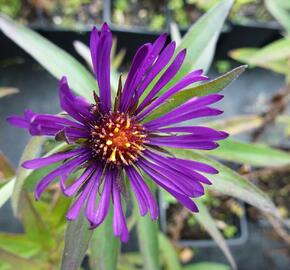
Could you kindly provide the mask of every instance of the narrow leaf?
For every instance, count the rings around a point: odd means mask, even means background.
[[[65,75],[68,77],[68,80],[71,87],[76,93],[85,97],[91,99],[91,90],[97,90],[97,85],[95,80],[91,73],[87,71],[83,65],[66,52],[37,33],[1,14],[0,19],[0,28],[6,36],[13,40],[14,42],[28,53],[46,69],[54,76],[58,79]]]
[[[94,231],[90,244],[90,259],[89,257],[90,265],[92,270],[117,270],[117,265],[118,257],[120,249],[120,242],[119,238],[115,237],[113,233],[112,225],[113,219],[113,208],[111,207],[110,211],[104,222]]]
[[[87,220],[82,211],[77,220],[68,223],[65,235],[65,244],[62,257],[61,270],[78,270],[84,258],[88,248],[89,244],[93,231],[89,229],[89,225]]]
[[[0,87],[0,98],[2,98],[6,96],[14,94],[19,92],[20,91],[16,88],[10,87]]]
[[[181,69],[169,85],[173,85],[175,83],[186,74],[195,69],[202,69],[206,72],[210,65],[214,54],[214,51],[218,37],[222,29],[223,25],[233,3],[233,0],[223,0],[211,9],[205,14],[191,27],[183,38],[177,50],[180,51],[185,48],[187,50],[187,54],[184,62]],[[208,53],[203,53],[206,51]]]
[[[218,120],[213,121],[205,123],[205,127],[206,126],[216,129],[225,131],[232,135],[235,135],[250,131],[259,128],[263,123],[263,118],[257,115],[239,115],[241,116],[237,116],[229,118]]]
[[[226,160],[238,163],[243,163],[255,166],[265,166],[269,167],[282,166],[290,164],[290,154],[286,152],[279,150],[274,149],[266,145],[251,143],[244,142],[233,139],[228,139],[219,142],[220,147],[209,152],[210,155]]]
[[[137,223],[137,231],[139,247],[143,260],[144,267],[142,268],[145,270],[160,270],[159,254],[158,231],[158,225],[157,221],[152,221],[148,213],[145,217],[140,216],[138,205],[133,193],[134,213],[136,217]],[[148,180],[147,183],[151,183]]]
[[[20,159],[19,165],[17,170],[15,184],[12,196],[12,208],[15,216],[16,215],[18,214],[18,210],[20,197],[24,183],[26,178],[30,173],[32,171],[22,168],[21,165],[25,160],[33,159],[34,158],[38,155],[43,142],[44,142],[44,138],[40,137],[33,137],[29,142],[25,148],[23,153]]]
[[[1,181],[1,180],[10,178],[10,177],[14,176],[15,172],[15,170],[3,153],[0,150],[0,183]]]
[[[172,244],[169,240],[163,233],[159,233],[158,236],[159,241],[160,253],[163,258],[163,260],[165,263],[165,269],[168,270],[182,270],[178,255]]]
[[[290,32],[290,6],[289,1],[281,0],[265,0],[265,2],[266,6],[269,11],[280,23],[286,30],[289,34]]]
[[[199,210],[199,213],[195,214],[195,217],[200,224],[204,227],[209,234],[214,240],[222,251],[226,257],[230,264],[233,270],[237,269],[237,266],[235,261],[231,253],[230,249],[229,249],[225,240],[218,228],[214,220],[210,214],[208,210],[201,200],[197,200],[196,202],[198,206]]]
[[[173,109],[182,104],[191,98],[195,96],[203,96],[214,93],[220,92],[238,77],[243,73],[247,66],[240,66],[230,71],[215,79],[201,85],[188,89],[186,89],[176,94],[167,102],[162,106],[154,111],[150,116],[146,118],[146,121],[153,119],[172,110]]]
[[[212,159],[201,154],[196,151],[176,149],[169,149],[172,153],[179,157],[206,163],[216,168],[220,173],[216,175],[209,175],[208,178],[212,180],[213,185],[208,187],[219,192],[236,198],[246,202],[263,211],[271,213],[279,217],[276,207],[266,194],[248,180],[231,169],[225,166],[219,162]]]
[[[226,265],[220,263],[208,262],[199,262],[201,263],[197,263],[185,266],[183,269],[186,270],[230,270],[230,267]]]
[[[15,178],[14,178],[8,182],[1,187],[0,190],[0,208],[8,201],[11,196],[12,195],[15,183]]]

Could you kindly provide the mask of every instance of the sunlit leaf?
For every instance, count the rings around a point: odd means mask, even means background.
[[[68,77],[68,81],[72,89],[78,94],[88,98],[88,99],[92,99],[91,90],[97,90],[97,85],[95,80],[91,73],[85,69],[86,68],[70,55],[66,52],[37,33],[1,14],[0,19],[0,28],[6,36],[13,40],[14,42],[28,53],[53,75],[58,79],[65,75]]]
[[[19,199],[21,192],[24,187],[25,183],[28,178],[34,171],[32,170],[28,170],[21,167],[21,164],[26,160],[32,159],[38,156],[43,143],[45,139],[42,137],[33,137],[26,146],[20,160],[16,175],[16,182],[13,193],[12,198],[12,208],[14,212],[15,215],[17,215],[18,208],[19,204]],[[45,155],[43,156],[48,156],[55,153],[59,151],[65,150],[68,146],[66,143],[60,143]]]
[[[40,137],[33,137],[26,146],[22,155],[20,159],[19,165],[17,169],[16,176],[15,184],[12,196],[12,208],[15,215],[17,216],[20,197],[22,190],[22,188],[26,178],[30,173],[30,171],[21,167],[21,164],[26,160],[32,159],[36,157],[39,153],[43,142],[44,142],[44,138]]]
[[[290,2],[286,0],[265,0],[265,2],[266,6],[269,11],[280,23],[286,30],[289,34],[290,32]]]
[[[89,230],[89,224],[83,212],[81,212],[78,218],[74,221],[68,222],[68,223],[65,235],[65,244],[62,257],[61,270],[78,270],[84,258],[88,248],[90,240],[92,236],[93,230]]]
[[[112,225],[113,221],[113,210],[111,206],[110,211],[104,222],[95,230],[91,239],[90,244],[90,258],[89,258],[91,269],[106,270],[117,270],[117,264],[120,247],[120,242],[119,238],[115,237],[113,233]]]
[[[10,87],[0,87],[0,98],[2,98],[6,96],[18,93],[20,91],[16,88]]]
[[[165,265],[165,269],[168,270],[182,270],[178,255],[171,242],[167,238],[164,234],[160,233],[158,235],[159,242],[160,254],[163,259]]]
[[[235,60],[244,63],[248,64],[251,68],[256,66],[271,70],[278,73],[284,74],[289,74],[289,65],[287,55],[281,55],[280,52],[275,53],[271,54],[271,56],[265,57],[266,53],[267,55],[271,49],[267,46],[261,49],[255,48],[243,48],[237,49],[230,51],[229,55]],[[265,48],[266,52],[263,52]],[[262,51],[262,54],[260,54],[260,51]]]
[[[233,0],[223,0],[215,6],[199,19],[188,31],[182,39],[177,49],[177,52],[185,48],[187,49],[187,54],[184,62],[181,69],[172,81],[171,86],[175,83],[186,74],[195,69],[199,69],[201,68],[206,72],[210,65],[212,61],[217,40],[227,16],[233,3]]]
[[[170,25],[170,30],[171,40],[172,40],[176,42],[176,46],[179,46],[182,39],[181,34],[178,28],[178,26],[175,22],[171,22]]]
[[[258,128],[264,123],[263,118],[257,115],[239,115],[241,116],[230,117],[232,118],[221,119],[205,123],[204,125],[212,128],[225,131],[232,135],[235,135],[250,131],[254,129]]]
[[[219,142],[220,147],[209,152],[210,155],[226,160],[238,163],[243,163],[255,166],[268,166],[266,167],[282,166],[290,164],[290,154],[286,152],[280,150],[274,149],[266,145],[251,143],[244,142],[232,139],[227,139]]]
[[[172,110],[173,109],[182,104],[191,98],[195,96],[203,96],[214,93],[220,92],[238,77],[243,73],[247,66],[240,66],[226,73],[215,79],[198,86],[188,89],[186,89],[178,93],[171,97],[169,101],[154,111],[151,115],[146,118],[146,121],[153,119]]]
[[[215,221],[214,220],[206,207],[202,202],[202,200],[197,200],[196,202],[198,206],[199,210],[199,213],[195,214],[195,217],[197,220],[205,229],[208,233],[214,240],[219,247],[221,249],[228,260],[233,270],[238,268],[229,248],[228,247],[226,242],[221,232],[219,231]]]
[[[273,42],[266,46],[258,50],[250,59],[251,63],[255,64],[255,65],[264,63],[269,62],[277,61],[279,60],[288,59],[290,56],[290,38],[283,38]]]
[[[8,182],[1,187],[0,190],[0,208],[7,202],[12,195],[15,183],[15,178],[14,178]]]

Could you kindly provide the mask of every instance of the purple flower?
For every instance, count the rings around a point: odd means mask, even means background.
[[[167,85],[180,69],[185,57],[186,51],[182,50],[174,58],[175,43],[171,42],[166,46],[166,35],[162,35],[153,43],[148,43],[140,47],[136,53],[123,88],[121,78],[116,96],[112,105],[110,86],[110,53],[112,45],[112,35],[108,26],[104,24],[101,30],[93,29],[90,40],[90,47],[94,72],[99,86],[99,96],[94,92],[94,105],[90,103],[82,97],[75,96],[69,87],[66,77],[60,79],[60,106],[68,116],[60,115],[38,114],[26,109],[24,116],[12,116],[7,119],[14,126],[28,129],[31,135],[54,136],[56,140],[64,140],[70,145],[69,150],[57,153],[47,157],[30,160],[23,163],[23,168],[36,169],[61,161],[61,165],[52,171],[39,182],[35,191],[35,196],[38,201],[42,193],[55,178],[60,177],[60,185],[65,196],[78,196],[66,215],[68,220],[76,219],[84,205],[86,216],[93,229],[101,224],[107,216],[112,199],[114,209],[113,226],[114,234],[126,242],[129,236],[121,199],[125,197],[125,174],[136,197],[142,217],[149,212],[153,221],[158,217],[158,209],[155,199],[143,178],[146,173],[156,184],[164,189],[191,211],[198,212],[197,206],[192,199],[204,195],[204,184],[212,184],[202,173],[216,174],[217,170],[208,165],[195,161],[176,158],[162,147],[206,150],[215,149],[218,145],[215,141],[227,138],[227,133],[202,126],[180,126],[182,122],[196,118],[219,115],[222,111],[208,107],[222,98],[218,93],[202,97],[194,97],[166,114],[152,120],[145,120],[154,111],[165,103],[174,95],[193,83],[208,79],[199,70],[191,72],[171,87],[164,93],[160,94],[161,90]],[[69,184],[68,177],[72,172],[80,170],[79,177]],[[151,82],[156,79],[161,74],[145,96],[141,98]],[[165,73],[161,72],[165,67]]]

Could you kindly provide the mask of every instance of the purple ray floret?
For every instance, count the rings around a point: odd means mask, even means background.
[[[153,43],[147,43],[140,47],[134,58],[124,85],[120,76],[118,91],[112,102],[110,84],[110,58],[112,43],[112,35],[108,25],[104,24],[100,31],[94,27],[91,33],[90,48],[93,69],[97,82],[99,93],[93,92],[94,104],[90,103],[82,97],[76,96],[72,91],[65,76],[60,80],[59,87],[60,108],[65,112],[58,115],[39,114],[27,109],[23,116],[9,116],[8,122],[17,127],[27,129],[32,136],[46,136],[53,137],[58,141],[64,141],[68,147],[64,150],[49,156],[24,161],[23,167],[29,169],[38,169],[53,164],[60,164],[36,184],[35,199],[40,199],[42,193],[56,178],[60,179],[60,187],[65,196],[76,197],[67,214],[67,220],[75,220],[83,208],[92,229],[98,227],[106,218],[112,204],[113,210],[113,231],[123,242],[127,242],[129,238],[124,206],[126,185],[125,178],[126,176],[135,196],[142,216],[149,214],[152,220],[158,219],[158,206],[149,186],[154,183],[172,195],[178,201],[191,211],[197,212],[198,208],[192,199],[204,195],[204,185],[212,184],[205,174],[217,174],[217,170],[209,165],[196,161],[177,158],[170,153],[170,148],[208,150],[218,147],[217,141],[225,139],[229,134],[208,127],[180,124],[186,121],[198,118],[218,115],[223,112],[210,106],[222,99],[223,95],[213,94],[201,97],[193,97],[169,112],[154,119],[148,117],[176,94],[193,84],[208,79],[201,70],[192,71],[174,84],[172,80],[182,67],[186,54],[186,49],[175,53],[175,41],[166,45],[167,36],[163,34]],[[73,182],[68,177],[73,172],[80,172]]]

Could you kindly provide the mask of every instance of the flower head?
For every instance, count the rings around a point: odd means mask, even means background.
[[[208,79],[199,70],[189,73],[166,91],[160,92],[179,71],[185,57],[186,51],[182,50],[174,58],[175,43],[171,42],[166,46],[166,35],[162,35],[153,43],[148,43],[139,48],[134,58],[124,86],[120,77],[118,91],[112,104],[110,81],[110,54],[112,43],[112,34],[105,23],[100,32],[95,27],[91,33],[90,48],[94,72],[98,83],[99,95],[94,92],[94,104],[90,103],[82,97],[75,96],[71,90],[65,76],[60,81],[60,105],[66,114],[56,115],[38,114],[26,109],[24,116],[11,116],[7,120],[15,126],[28,129],[31,135],[52,136],[57,140],[64,140],[70,145],[69,149],[43,158],[38,158],[24,162],[23,166],[28,169],[37,169],[61,161],[61,165],[52,171],[39,182],[35,191],[35,196],[38,200],[42,193],[55,178],[60,177],[60,185],[65,196],[78,196],[66,215],[69,220],[76,219],[84,205],[86,216],[93,229],[101,224],[107,216],[112,200],[114,209],[113,226],[114,234],[126,242],[129,236],[121,200],[125,195],[125,174],[138,202],[141,215],[146,215],[149,211],[153,221],[158,217],[158,208],[155,200],[143,177],[147,175],[159,186],[168,192],[191,211],[199,211],[192,199],[204,195],[204,185],[211,183],[202,173],[215,174],[217,170],[208,165],[195,161],[176,158],[163,148],[178,148],[208,150],[216,148],[218,145],[215,141],[227,138],[227,133],[200,126],[180,126],[182,122],[201,117],[218,115],[223,112],[208,106],[223,98],[218,93],[202,97],[194,97],[171,111],[152,120],[145,119],[153,112],[169,100],[171,96],[181,91],[191,84]],[[80,170],[79,177],[69,184],[68,177],[72,172]],[[147,87],[155,80],[153,87]]]

